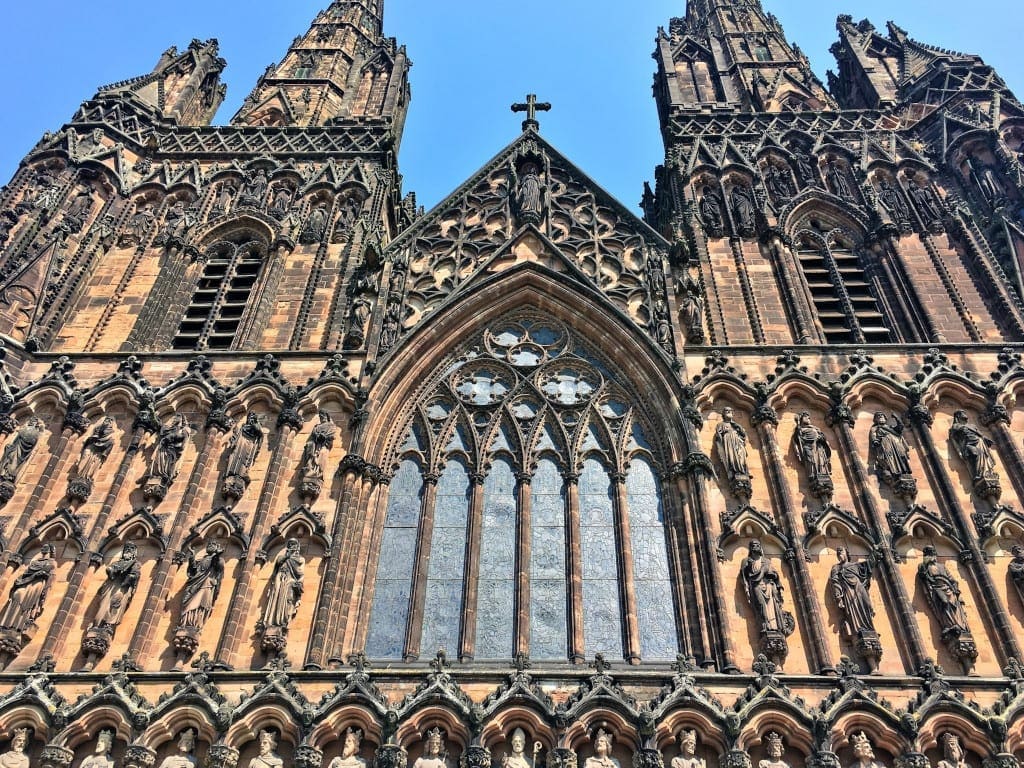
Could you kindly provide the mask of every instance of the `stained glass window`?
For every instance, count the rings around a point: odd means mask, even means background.
[[[545,456],[538,463],[531,485],[530,621],[530,656],[536,659],[564,659],[567,655],[567,592],[565,518],[565,498],[562,478],[555,461]]]
[[[513,655],[514,639],[516,508],[516,482],[512,466],[507,459],[499,458],[494,463],[484,482],[477,611],[476,658],[508,659]]]
[[[585,655],[589,658],[598,653],[606,654],[609,658],[622,657],[621,609],[620,605],[612,489],[609,477],[599,461],[589,457],[584,463],[579,482],[579,498],[581,535],[583,620]]]

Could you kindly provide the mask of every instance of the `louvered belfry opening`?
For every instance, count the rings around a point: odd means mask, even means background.
[[[240,236],[230,240],[219,241],[207,249],[202,273],[173,342],[174,349],[198,349],[227,350],[232,346],[259,278],[264,261],[265,247],[262,242],[249,236]]]
[[[826,343],[890,343],[891,332],[866,275],[860,259],[851,243],[833,234],[824,240],[817,233],[801,233],[799,241],[798,255],[802,271],[813,302]]]

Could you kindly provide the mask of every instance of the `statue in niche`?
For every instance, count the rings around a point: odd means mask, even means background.
[[[742,235],[754,232],[754,210],[750,198],[749,193],[745,187],[737,186],[732,188],[731,197],[732,207],[736,223]]]
[[[362,210],[363,202],[357,194],[349,194],[343,201],[340,207],[339,218],[336,227],[336,231],[344,232],[350,230],[356,222]]]
[[[13,733],[8,751],[0,755],[0,768],[29,768],[30,762],[28,755],[26,753],[30,739],[30,728],[16,728]]]
[[[327,224],[328,212],[325,205],[320,204],[311,211],[306,222],[301,231],[299,240],[301,244],[316,244],[321,242],[325,233]]]
[[[270,208],[271,215],[280,220],[284,217],[291,206],[293,195],[291,188],[286,185],[281,185],[275,189],[274,194]]]
[[[366,768],[366,761],[358,754],[363,736],[363,732],[360,728],[354,727],[348,727],[345,732],[341,755],[333,759],[328,766],[328,768]]]
[[[268,188],[268,181],[266,171],[260,168],[255,171],[252,171],[248,174],[239,199],[240,204],[257,207],[261,207]]]
[[[540,742],[535,742],[532,759],[526,756],[525,751],[527,740],[526,734],[522,729],[517,727],[513,732],[510,741],[510,753],[504,756],[502,760],[502,768],[533,768],[536,764],[538,755],[542,746]]]
[[[595,754],[587,758],[584,762],[583,768],[621,768],[619,761],[611,755],[613,740],[612,734],[600,727],[594,737],[594,750]]]
[[[876,760],[872,744],[862,730],[861,732],[852,734],[850,738],[850,742],[855,761],[851,768],[886,768],[883,764]]]
[[[912,475],[909,457],[909,447],[903,436],[904,426],[901,420],[893,413],[891,425],[888,417],[882,412],[876,412],[869,435],[869,443],[874,453],[874,468],[881,480],[894,489],[898,495],[916,495],[916,483]]]
[[[15,207],[15,211],[19,214],[24,214],[35,210],[50,209],[57,200],[56,193],[58,189],[54,176],[48,169],[42,169],[34,176],[31,186],[27,187],[20,201]]]
[[[946,731],[940,739],[943,752],[943,758],[937,764],[937,768],[968,768],[969,765],[965,759],[966,754],[958,736],[952,733]]]
[[[121,238],[121,245],[139,244],[143,241],[149,232],[155,218],[153,213],[152,206],[148,205],[144,205],[139,207],[130,219],[127,227]]]
[[[849,640],[868,664],[870,672],[875,673],[882,651],[878,635],[873,623],[874,611],[869,593],[873,567],[870,561],[853,562],[848,549],[841,546],[836,549],[837,563],[831,569],[829,582],[836,605],[842,616],[841,634]]]
[[[800,178],[803,183],[810,185],[816,185],[816,180],[814,170],[815,159],[807,153],[800,151],[795,151],[793,155],[793,160],[797,167]]]
[[[320,495],[325,475],[324,462],[326,454],[333,448],[336,436],[337,428],[330,415],[326,410],[319,410],[319,422],[313,429],[303,449],[300,465],[301,478],[300,483],[300,492],[307,504]]]
[[[968,156],[966,164],[971,179],[981,192],[986,202],[993,207],[997,207],[1003,200],[1004,194],[1001,184],[997,178],[993,168],[987,164],[981,162],[976,158]]]
[[[283,759],[276,753],[277,741],[275,734],[269,730],[261,730],[258,735],[259,753],[249,761],[248,768],[282,768],[283,764]]]
[[[141,574],[141,566],[138,560],[138,548],[133,542],[125,542],[119,558],[106,567],[106,580],[99,590],[97,605],[82,643],[87,659],[84,671],[92,671],[97,660],[107,653],[115,631],[124,618],[138,585]]]
[[[229,182],[224,182],[218,189],[216,197],[213,206],[213,211],[220,214],[226,214],[230,209],[233,198],[237,190],[235,186]]]
[[[909,186],[909,194],[916,205],[921,216],[927,224],[941,219],[939,206],[933,193],[926,183],[911,183]]]
[[[1008,566],[1008,573],[1023,604],[1024,602],[1024,546],[1017,544],[1011,548],[1012,558]]]
[[[924,546],[922,562],[918,565],[918,578],[930,607],[941,628],[941,635],[951,654],[958,658],[966,674],[970,673],[978,653],[968,625],[968,621],[958,582],[939,560],[934,546]]]
[[[401,328],[401,314],[402,306],[400,293],[392,292],[389,297],[389,301],[385,310],[385,314],[381,334],[380,345],[381,351],[386,351],[392,347],[397,342]]]
[[[198,647],[198,637],[200,632],[212,613],[224,576],[223,547],[219,542],[211,540],[206,544],[206,554],[197,559],[195,551],[190,548],[187,553],[187,576],[182,595],[179,622],[172,641],[176,652],[176,669],[180,669],[183,662],[192,656]]]
[[[705,340],[704,317],[705,302],[699,284],[688,275],[681,284],[679,293],[681,297],[680,312],[681,319],[686,330],[687,341],[697,344],[703,344]]]
[[[767,190],[773,199],[780,202],[785,201],[792,197],[793,192],[791,182],[788,171],[774,164],[770,163],[765,167],[764,177]]]
[[[12,584],[7,601],[0,613],[0,668],[4,667],[10,660],[16,656],[30,639],[31,633],[36,629],[35,620],[41,614],[57,565],[55,558],[56,552],[53,544],[45,543],[35,558],[27,564]]]
[[[198,762],[193,753],[194,753],[196,738],[196,731],[191,728],[187,728],[180,733],[177,744],[177,753],[168,755],[161,763],[159,768],[197,768]]]
[[[301,554],[298,539],[290,538],[286,543],[285,550],[276,560],[267,595],[267,600],[262,619],[257,628],[262,637],[261,646],[265,652],[279,655],[285,649],[288,626],[297,613],[303,590],[303,584],[305,561]]]
[[[735,496],[745,503],[751,496],[751,478],[747,463],[747,436],[744,428],[733,420],[734,410],[727,405],[721,412],[721,421],[716,428],[714,443],[719,458],[725,469],[731,490]]]
[[[790,768],[789,764],[783,760],[784,750],[784,745],[782,737],[776,732],[772,731],[767,734],[764,741],[767,758],[759,761],[758,768]]]
[[[779,574],[770,561],[764,554],[761,542],[757,539],[753,539],[748,546],[748,556],[742,561],[741,572],[747,598],[757,617],[761,633],[779,633],[783,635],[790,635],[796,626],[793,616],[783,609],[783,588]]]
[[[807,471],[810,489],[816,497],[823,500],[826,504],[830,502],[833,490],[831,455],[831,450],[824,433],[821,429],[812,424],[809,412],[803,411],[797,417],[797,425],[793,435],[793,446],[798,459]]]
[[[978,428],[969,424],[967,411],[957,410],[954,414],[949,433],[949,438],[957,453],[970,469],[975,490],[983,497],[998,496],[999,479],[994,458],[990,446],[994,443],[982,434]]]
[[[844,171],[840,165],[834,160],[831,160],[826,164],[825,175],[830,191],[837,196],[844,199],[852,199],[852,193]]]
[[[428,731],[423,753],[413,764],[413,768],[451,768],[447,759],[443,732],[436,727]]]
[[[699,209],[700,217],[703,224],[709,233],[714,233],[721,232],[723,228],[722,208],[722,204],[717,194],[710,187],[705,186],[702,191]]]
[[[533,161],[525,161],[520,168],[521,176],[517,174],[513,166],[512,171],[513,181],[515,185],[515,201],[517,205],[520,220],[524,223],[538,223],[541,219],[544,209],[544,193],[545,189],[540,177],[540,169],[537,163]]]
[[[0,459],[0,501],[5,502],[10,500],[14,492],[14,487],[19,475],[38,443],[44,428],[44,424],[38,417],[30,417],[21,426],[5,447]]]
[[[354,297],[349,328],[346,339],[346,347],[350,349],[358,349],[365,341],[367,326],[372,309],[372,303],[370,297],[367,293],[359,293]]]
[[[114,429],[114,418],[106,417],[97,426],[85,441],[78,462],[73,470],[68,489],[69,498],[80,501],[85,501],[91,492],[95,475],[103,465],[111,452],[115,442]]]
[[[77,192],[66,210],[64,221],[67,223],[69,229],[73,232],[80,232],[93,206],[93,190],[91,186],[86,186]]]
[[[186,444],[191,434],[191,430],[183,414],[178,413],[166,426],[161,428],[152,457],[149,473],[144,481],[143,493],[147,500],[151,499],[162,500],[176,477],[179,463],[184,452]]]
[[[671,768],[706,768],[706,764],[705,759],[696,755],[697,743],[697,733],[695,729],[682,729],[679,734],[680,750],[680,755],[674,758],[671,762]]]
[[[903,197],[893,183],[887,179],[883,179],[881,182],[878,195],[882,203],[896,221],[901,223],[909,220],[909,213],[907,205]]]
[[[249,471],[259,454],[264,440],[264,432],[261,418],[257,412],[249,411],[245,421],[235,432],[228,446],[230,451],[222,487],[223,496],[230,501],[235,502],[241,497],[250,482]]]
[[[115,763],[111,753],[113,748],[114,732],[110,730],[102,730],[97,737],[96,744],[93,754],[83,759],[78,768],[114,768]]]

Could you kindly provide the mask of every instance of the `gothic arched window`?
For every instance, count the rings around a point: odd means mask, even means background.
[[[240,233],[233,237],[217,241],[206,250],[203,257],[202,273],[173,340],[173,349],[232,349],[241,324],[245,318],[265,260],[267,251],[265,243],[246,234]]]
[[[602,653],[609,657],[669,660],[677,655],[678,635],[658,468],[661,452],[647,438],[658,433],[633,394],[560,322],[523,313],[490,327],[469,350],[422,387],[411,416],[399,430],[391,453],[394,472],[389,491],[366,645],[370,658],[418,658],[444,648],[449,654],[480,659],[507,659],[521,650],[535,659],[574,660]]]
[[[822,227],[817,221],[811,221],[812,229],[800,231],[795,238],[798,258],[826,343],[887,343],[893,340],[889,324],[882,312],[872,284],[866,273],[860,257],[848,236],[838,230],[823,232]]]

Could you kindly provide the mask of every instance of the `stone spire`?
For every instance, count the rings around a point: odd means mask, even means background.
[[[716,107],[768,112],[834,109],[835,104],[811,69],[807,58],[796,46],[789,43],[778,20],[763,10],[758,0],[689,0],[685,17],[671,19],[669,30],[659,29],[654,57],[658,62],[655,91],[664,126],[668,115],[678,110],[703,111]]]
[[[408,80],[409,61],[404,48],[393,38],[383,37],[383,0],[337,0],[318,15],[304,35],[295,38],[282,61],[269,67],[232,121],[235,125],[284,125],[305,126],[328,125],[353,119],[380,119],[393,121],[396,137],[401,134],[410,95]]]

